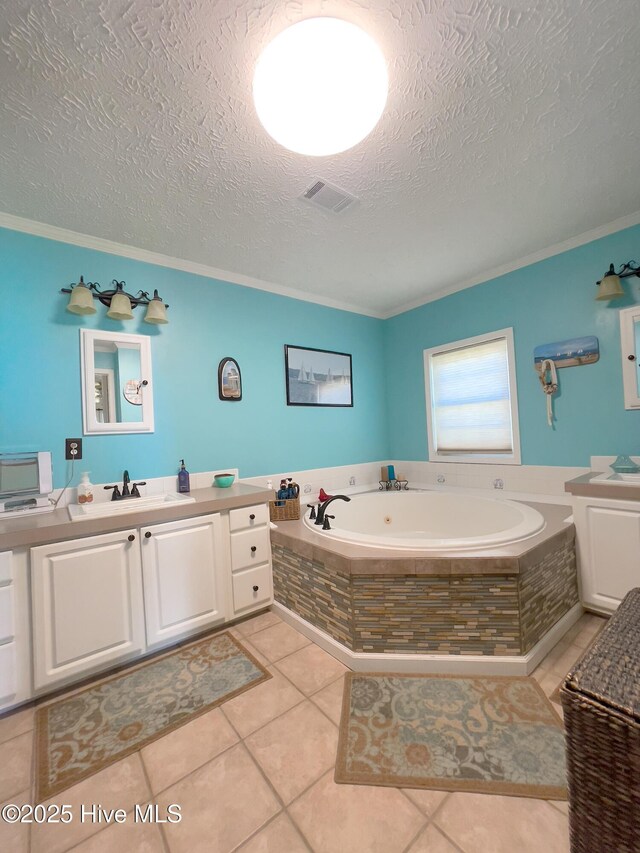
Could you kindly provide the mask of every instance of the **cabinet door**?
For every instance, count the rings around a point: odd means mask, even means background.
[[[640,584],[640,507],[637,502],[606,500],[596,502],[586,498],[578,498],[575,510],[575,517],[583,603],[605,612],[613,612],[627,592]]]
[[[223,584],[221,578],[223,560],[220,555],[221,528],[219,514],[144,527],[141,531],[147,642],[151,646],[200,630],[224,621],[225,615]]]
[[[34,680],[36,689],[75,678],[141,652],[144,648],[144,621],[138,530],[126,530],[115,533],[58,543],[32,549],[31,558],[34,628]]]

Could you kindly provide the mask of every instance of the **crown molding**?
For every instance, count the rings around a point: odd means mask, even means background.
[[[460,291],[481,284],[509,273],[594,241],[630,227],[640,224],[640,210],[628,215],[528,255],[514,261],[489,270],[455,285],[439,289],[430,294],[381,315],[381,319],[389,319]]]
[[[377,319],[383,319],[381,314],[351,304],[286,287],[263,280],[217,268],[204,264],[183,259],[77,232],[0,211],[0,227],[52,240],[123,257],[167,268],[174,269],[212,279],[264,291],[289,298],[312,303]]]

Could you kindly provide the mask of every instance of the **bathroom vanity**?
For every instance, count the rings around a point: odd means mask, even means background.
[[[630,485],[614,480],[610,474],[604,475],[591,472],[567,482],[564,489],[571,494],[574,520],[576,528],[576,541],[582,604],[586,607],[602,614],[613,614],[629,590],[640,585],[640,485]]]
[[[266,607],[272,602],[271,558],[268,504],[273,492],[240,483],[223,491],[213,488],[192,491],[195,502],[137,511],[133,500],[127,513],[71,522],[66,508],[39,517],[0,520],[0,711],[66,685]]]

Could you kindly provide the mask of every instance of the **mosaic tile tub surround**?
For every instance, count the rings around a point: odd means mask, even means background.
[[[424,561],[389,561],[386,575],[383,560],[348,560],[297,539],[293,532],[272,531],[274,599],[355,652],[499,655],[525,654],[579,601],[573,526],[569,526],[538,547],[516,559],[482,559],[476,567],[472,558],[431,561],[432,565],[415,565]],[[368,562],[372,573],[366,574]]]

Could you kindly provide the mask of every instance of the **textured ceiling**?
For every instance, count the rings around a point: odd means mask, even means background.
[[[0,127],[0,210],[91,235],[182,258],[383,314],[640,209],[640,81],[638,0],[289,0],[103,0],[3,0],[0,27],[0,87],[3,111]],[[364,27],[380,44],[389,64],[390,92],[383,118],[368,138],[347,152],[332,157],[310,158],[284,151],[261,129],[251,102],[252,69],[263,46],[287,24],[318,14],[340,16]],[[355,194],[361,201],[336,217],[296,199],[315,176],[324,178]]]

